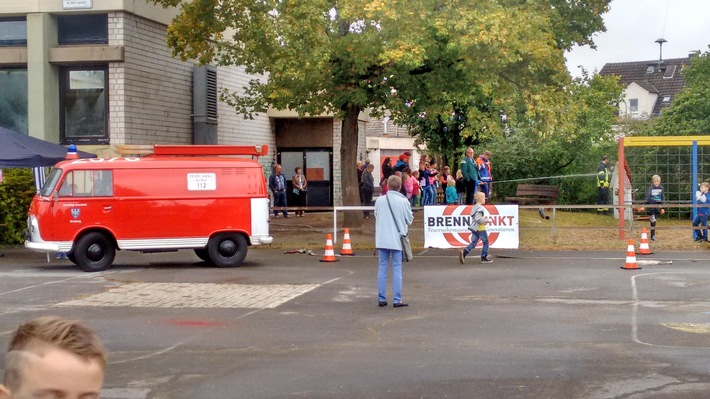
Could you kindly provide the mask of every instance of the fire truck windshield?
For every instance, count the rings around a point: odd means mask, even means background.
[[[58,168],[53,168],[50,173],[48,177],[39,194],[42,196],[50,196],[60,178],[62,173],[62,169]]]

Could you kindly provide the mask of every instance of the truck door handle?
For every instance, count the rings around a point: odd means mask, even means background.
[[[110,211],[112,210],[112,206],[110,205],[106,205],[108,206],[104,206],[103,209],[105,211]]]

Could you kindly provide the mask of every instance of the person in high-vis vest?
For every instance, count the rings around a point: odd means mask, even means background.
[[[604,213],[608,212],[609,208],[601,206],[602,205],[608,205],[609,201],[609,183],[610,177],[609,170],[607,166],[609,160],[609,156],[604,155],[598,167],[597,175],[596,176],[597,180],[598,194],[598,205],[601,205],[597,209],[597,213]]]

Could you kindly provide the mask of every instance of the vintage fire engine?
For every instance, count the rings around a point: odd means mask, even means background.
[[[272,243],[268,222],[269,198],[262,167],[254,158],[268,154],[268,146],[238,146],[204,145],[184,146],[154,145],[149,156],[64,160],[54,167],[41,191],[34,197],[29,212],[25,247],[44,252],[67,252],[69,259],[86,271],[102,271],[112,265],[117,250],[156,252],[192,249],[199,258],[220,267],[238,266],[245,259],[248,246]],[[253,158],[226,157],[222,155],[248,155]]]

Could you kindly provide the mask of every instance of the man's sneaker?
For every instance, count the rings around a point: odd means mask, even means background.
[[[481,258],[481,263],[493,263],[493,260],[486,257],[487,258]]]
[[[653,241],[656,241],[656,237],[655,236],[651,236],[651,238],[649,238]]]
[[[459,260],[461,264],[464,264],[465,257],[464,250],[460,250],[459,253]]]

